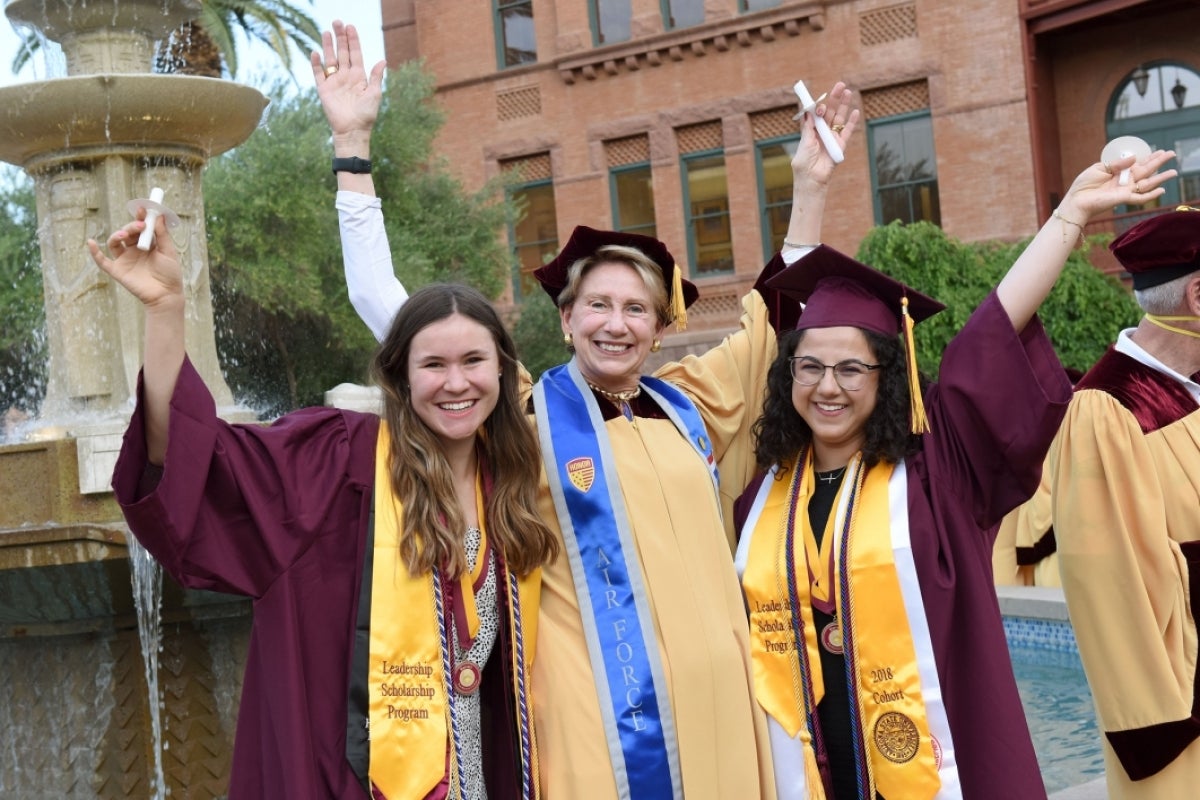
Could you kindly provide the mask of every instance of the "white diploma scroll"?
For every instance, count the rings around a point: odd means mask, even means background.
[[[1151,146],[1137,136],[1123,136],[1111,140],[1104,148],[1101,155],[1102,162],[1109,163],[1136,155],[1136,163],[1140,163],[1151,154]],[[1119,185],[1127,185],[1131,177],[1131,167],[1121,170],[1118,180]]]
[[[830,157],[834,163],[841,163],[844,159],[844,154],[836,137],[823,117],[817,116],[814,111],[817,104],[824,96],[814,100],[802,80],[796,82],[793,88],[799,99],[799,104],[803,112],[813,113],[816,131]]]
[[[137,243],[138,249],[148,252],[153,245],[155,223],[159,216],[164,217],[167,227],[172,228],[180,224],[180,219],[175,213],[161,203],[165,192],[160,188],[154,186],[148,199],[137,199],[129,201],[127,208],[130,214],[136,217],[138,210],[144,208],[146,212],[145,219],[146,226],[141,234]]]

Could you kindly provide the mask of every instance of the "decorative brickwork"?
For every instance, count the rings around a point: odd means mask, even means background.
[[[677,128],[676,133],[679,153],[690,153],[723,148],[722,128],[720,121],[713,121]]]
[[[516,173],[520,181],[527,183],[537,181],[548,180],[552,178],[552,167],[549,153],[542,153],[529,156],[501,161],[500,166],[505,173]]]
[[[798,124],[793,118],[798,110],[798,106],[789,106],[751,114],[750,118],[753,140],[758,141],[792,135],[799,135]]]
[[[876,45],[918,37],[916,8],[914,3],[906,3],[864,12],[859,17],[860,42],[864,46]]]
[[[645,68],[655,68],[691,59],[703,58],[711,54],[719,56],[742,49],[800,35],[804,30],[821,31],[825,26],[825,17],[817,3],[802,3],[726,18],[696,26],[669,31],[634,41],[596,48],[580,55],[572,55],[559,61],[557,65],[561,80],[569,85],[581,80],[594,81],[603,76],[611,77]]]
[[[509,121],[522,118],[540,116],[542,112],[540,89],[536,86],[532,86],[496,92],[496,99],[497,117],[499,121]]]
[[[919,80],[862,92],[862,107],[864,118],[875,119],[924,110],[930,108],[929,89],[927,80]]]
[[[606,165],[611,168],[632,164],[646,162],[650,160],[649,135],[641,134],[604,142]]]
[[[731,317],[735,320],[740,316],[741,306],[739,295],[731,292],[706,294],[702,292],[701,296],[688,310],[689,316],[702,317]]]

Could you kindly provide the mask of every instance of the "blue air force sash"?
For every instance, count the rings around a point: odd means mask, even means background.
[[[651,613],[620,488],[615,461],[596,400],[573,362],[547,371],[534,388],[534,401],[545,467],[571,567],[619,796],[636,800],[683,800],[675,729]],[[715,490],[717,475],[711,444],[697,410],[682,392],[662,380],[642,377],[642,389],[656,401],[709,467]]]

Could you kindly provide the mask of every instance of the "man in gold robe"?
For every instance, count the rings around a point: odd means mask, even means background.
[[[1114,800],[1194,797],[1200,782],[1200,697],[1197,667],[1197,613],[1200,609],[1200,365],[1200,210],[1181,207],[1141,222],[1117,238],[1110,248],[1132,277],[1136,298],[1145,315],[1136,327],[1121,332],[1115,344],[1080,381],[1065,420],[1049,456],[1056,537],[1064,590],[1083,662],[1094,696],[1103,740],[1109,796]]]

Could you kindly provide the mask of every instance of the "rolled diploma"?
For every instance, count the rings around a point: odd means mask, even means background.
[[[1126,185],[1129,183],[1131,176],[1131,167],[1122,170],[1119,176],[1118,183],[1120,185]],[[1122,150],[1120,156],[1123,159],[1135,155],[1134,151],[1126,150]]]
[[[827,151],[834,163],[841,163],[844,159],[844,154],[834,134],[824,119],[814,113],[813,115],[817,133]],[[801,79],[794,86],[794,90],[799,99],[801,108],[805,111],[810,113],[814,111],[816,104]]]
[[[150,203],[146,205],[145,228],[139,237],[137,248],[143,251],[149,251],[153,244],[155,223],[161,213],[160,208],[165,195],[161,188],[155,187],[151,191],[149,199]]]

